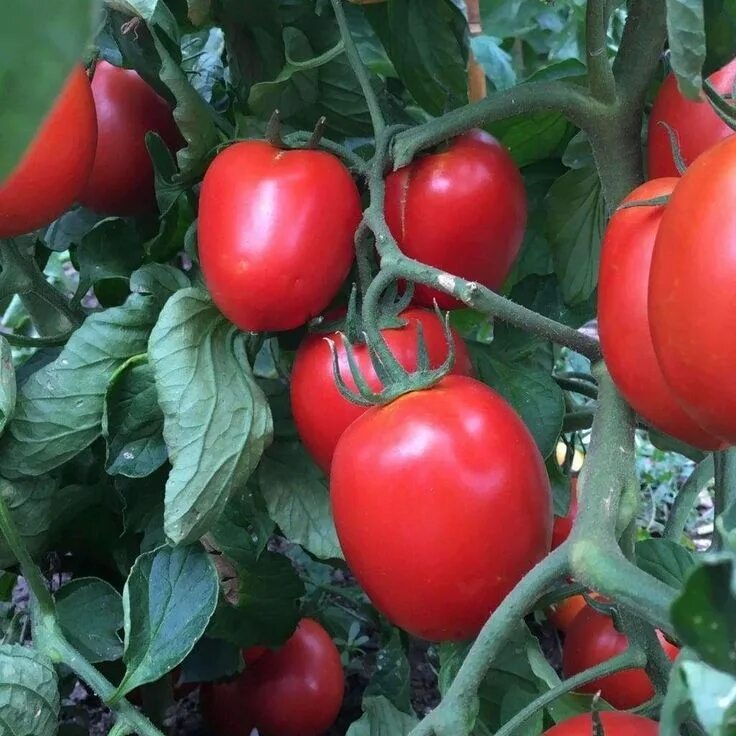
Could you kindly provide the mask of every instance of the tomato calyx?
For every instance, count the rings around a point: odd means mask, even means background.
[[[669,124],[661,120],[656,123],[666,131],[668,137],[675,166],[679,175],[683,175],[687,168],[687,165],[683,157],[678,137],[676,132]],[[654,198],[665,200],[657,204],[666,204],[669,197],[667,196],[660,198]],[[630,202],[627,206],[636,206],[636,202]],[[618,209],[625,208],[623,206]]]
[[[664,195],[644,200],[637,200],[625,202],[618,206],[616,211],[628,209],[630,208],[664,206],[669,202],[671,195]],[[673,154],[677,162],[679,156],[679,152],[673,149]],[[682,162],[681,157],[678,162]]]

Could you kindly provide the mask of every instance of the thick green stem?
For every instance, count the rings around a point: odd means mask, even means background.
[[[597,399],[598,393],[597,388],[594,384],[584,381],[558,376],[554,376],[555,380],[562,390],[581,395],[594,400]]]
[[[715,487],[714,492],[714,506],[715,528],[710,548],[714,552],[719,551],[725,546],[718,520],[721,515],[736,502],[736,448],[732,447],[714,454]]]
[[[708,484],[714,476],[714,463],[713,456],[709,455],[696,466],[676,496],[664,528],[663,537],[679,543],[684,531],[687,521],[700,493]]]
[[[608,57],[607,42],[607,32],[610,15],[610,9],[608,0],[588,0],[586,11],[586,57],[590,90],[593,97],[605,103],[610,103],[614,101],[616,93],[615,81],[611,64]]]
[[[544,693],[523,709],[497,731],[493,736],[514,736],[515,732],[523,726],[527,720],[540,710],[567,693],[572,692],[591,681],[619,672],[631,669],[644,667],[646,663],[646,657],[643,651],[637,647],[629,647],[626,651],[600,664],[585,670],[565,680],[555,687]]]

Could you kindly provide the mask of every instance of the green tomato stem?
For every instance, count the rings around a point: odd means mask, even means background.
[[[716,521],[710,551],[717,552],[724,548],[724,541],[718,522],[720,516],[736,502],[736,448],[732,447],[714,454],[715,487],[714,494],[714,516]]]
[[[689,516],[700,492],[705,488],[714,476],[714,460],[713,455],[709,455],[696,465],[676,496],[664,529],[663,536],[672,541],[679,542],[683,534]]]
[[[616,86],[612,68],[608,55],[607,40],[607,32],[612,10],[610,0],[588,0],[586,11],[586,58],[591,96],[607,104],[615,101],[616,91]]]

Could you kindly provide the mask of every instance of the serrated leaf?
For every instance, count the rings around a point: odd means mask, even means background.
[[[686,577],[696,563],[696,559],[693,553],[680,545],[670,540],[661,538],[653,538],[636,542],[636,560],[639,567],[668,585],[676,589],[680,589]]]
[[[311,460],[300,443],[279,443],[270,448],[264,455],[258,475],[260,487],[271,517],[279,526],[288,539],[301,545],[315,556],[323,559],[334,558],[343,559],[332,517],[327,480]]]
[[[18,395],[15,414],[0,442],[0,472],[7,477],[38,476],[58,467],[87,447],[101,435],[104,403],[108,382],[115,371],[129,358],[146,351],[148,336],[156,321],[165,287],[159,279],[175,269],[161,266],[154,270],[147,266],[131,276],[131,288],[142,291],[148,289],[156,293],[132,293],[123,305],[92,314],[73,335],[55,360],[34,373],[24,383]]]
[[[57,730],[60,707],[60,701],[56,673],[50,660],[38,651],[18,645],[9,645],[1,644],[0,649],[0,736],[54,736]]]
[[[382,696],[376,697],[366,697],[363,702],[363,716],[349,727],[346,736],[407,736],[417,723],[417,718],[400,711],[386,698]]]
[[[121,595],[113,586],[103,580],[95,578],[77,578],[67,583],[59,589],[55,596],[57,617],[63,633],[72,645],[91,663],[117,660],[123,655],[123,644],[118,633],[123,627],[123,608]]]
[[[137,559],[126,582],[123,595],[126,674],[119,689],[119,694],[125,694],[143,684],[156,681],[183,661],[203,634],[216,608],[219,589],[218,575],[209,557],[199,545],[175,548],[163,547],[141,556]]]
[[[272,436],[272,420],[267,401],[254,379],[245,354],[242,334],[216,310],[205,291],[192,288],[179,291],[166,304],[150,338],[149,357],[155,376],[159,401],[164,417],[164,435],[172,467],[166,488],[164,525],[167,536],[176,543],[185,543],[201,537],[216,521],[232,494],[245,485]]]
[[[679,88],[685,97],[697,100],[702,88],[702,69],[706,54],[706,42],[704,20],[703,0],[666,0],[667,16],[667,26],[671,66],[677,78]]]
[[[547,225],[549,241],[552,247],[555,269],[560,281],[565,301],[571,304],[583,302],[593,293],[597,285],[601,242],[606,220],[606,207],[598,174],[594,167],[583,167],[566,173],[553,184],[547,196]]]
[[[153,372],[149,365],[138,360],[137,364],[126,363],[112,378],[108,387],[102,423],[102,433],[107,443],[107,458],[106,471],[111,475],[119,474],[134,478],[147,476],[163,465],[167,458],[167,449],[163,439],[163,415],[159,406]]]

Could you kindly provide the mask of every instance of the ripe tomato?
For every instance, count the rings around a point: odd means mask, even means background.
[[[553,626],[559,631],[566,632],[569,630],[570,626],[579,613],[585,608],[587,604],[583,595],[574,595],[550,606],[548,613],[548,617]]]
[[[344,677],[339,652],[325,630],[316,622],[310,619],[302,619],[295,633],[279,650],[263,652],[253,660],[245,651],[246,668],[238,678],[229,682],[203,685],[201,698],[203,713],[213,732],[220,736],[250,736],[252,728],[257,728],[261,736],[320,736],[335,722],[341,706],[344,692]]]
[[[184,142],[174,121],[171,108],[135,71],[117,67],[101,60],[96,66],[91,86],[96,108],[98,131],[98,140],[93,168],[81,200],[84,205],[95,211],[109,215],[128,216],[144,213],[155,208],[154,171],[145,143],[145,134],[150,131],[158,133],[173,151],[183,146]]]
[[[568,630],[563,649],[563,670],[565,677],[570,677],[607,660],[625,651],[628,645],[628,639],[624,634],[616,630],[610,617],[587,607],[576,616]],[[614,707],[620,709],[631,709],[643,704],[654,696],[654,689],[648,676],[643,669],[631,669],[607,676],[590,682],[579,689],[583,692],[595,693],[600,690],[603,698]],[[675,659],[679,651],[677,647],[666,640],[661,633],[657,632],[666,654],[671,661]]]
[[[652,260],[649,287],[649,318],[654,349],[664,376],[678,402],[705,430],[732,443],[736,441],[736,382],[729,380],[736,360],[736,333],[731,327],[730,318],[736,311],[736,225],[728,215],[736,196],[736,137],[730,137],[700,156],[680,180],[665,210],[656,240]]]
[[[570,503],[567,515],[563,517],[555,516],[553,523],[551,548],[555,549],[561,545],[568,537],[572,529],[573,524],[577,514],[578,507],[577,484],[577,477],[571,477],[571,492]]]
[[[670,126],[676,134],[682,158],[688,166],[702,153],[733,133],[732,129],[718,117],[705,98],[698,102],[687,100],[679,91],[674,73],[670,74],[663,83],[656,98],[649,121],[648,136],[648,174],[650,178],[671,177],[679,176],[672,153],[672,148],[667,131],[659,122],[663,122]],[[721,95],[730,94],[736,77],[736,58],[707,79]]]
[[[337,158],[321,150],[281,150],[264,141],[247,141],[234,144],[220,153],[208,169],[201,188],[198,230],[200,260],[206,282],[215,303],[225,316],[241,329],[251,331],[289,330],[301,325],[324,310],[336,293],[347,274],[353,258],[353,238],[361,216],[360,195],[348,171]]]
[[[612,217],[606,230],[602,246],[598,298],[598,323],[601,345],[606,364],[615,383],[632,408],[651,424],[670,435],[701,449],[720,449],[725,444],[706,432],[681,407],[666,382],[655,353],[648,317],[648,290],[650,269],[656,236],[666,208],[662,206],[652,207],[638,207],[618,210]],[[633,191],[623,202],[640,201],[671,194],[679,180],[674,178],[650,180]]]
[[[331,470],[331,500],[337,532],[346,561],[375,606],[392,621],[416,636],[432,640],[458,640],[473,637],[519,579],[549,552],[552,520],[550,487],[544,464],[530,433],[512,408],[490,388],[467,376],[448,376],[431,389],[407,393],[385,406],[371,408],[348,427],[337,444]]]
[[[527,217],[527,203],[523,180],[508,151],[493,136],[475,129],[454,139],[444,151],[420,157],[386,178],[385,209],[387,223],[403,252],[410,257],[497,290],[506,278],[521,247]],[[417,285],[414,298],[415,303],[431,307],[435,298],[441,308],[458,308],[461,303],[440,292]]]
[[[613,711],[604,711],[599,713],[605,736],[658,736],[658,723],[638,715]],[[558,724],[545,732],[545,736],[593,736],[593,720],[590,712],[572,718]]]
[[[291,404],[296,426],[303,443],[317,464],[328,474],[336,444],[344,430],[358,417],[367,409],[351,402],[339,393],[334,381],[332,356],[329,345],[324,338],[328,337],[334,341],[337,349],[341,377],[350,388],[356,388],[350,369],[343,339],[337,332],[329,335],[309,335],[297,350],[291,378]],[[432,368],[440,366],[447,357],[447,345],[442,324],[433,311],[411,308],[402,313],[401,318],[407,321],[406,327],[398,329],[386,329],[382,332],[391,351],[406,369],[413,370],[417,368],[417,329],[421,325]],[[380,390],[382,384],[376,375],[366,345],[354,347],[355,358],[361,374],[373,390]],[[461,375],[472,375],[470,358],[462,338],[453,331],[455,346],[455,364],[452,372]]]
[[[26,233],[50,223],[71,206],[85,186],[93,163],[97,134],[94,103],[87,76],[83,66],[76,66],[17,166],[0,185],[0,238],[7,238]]]

